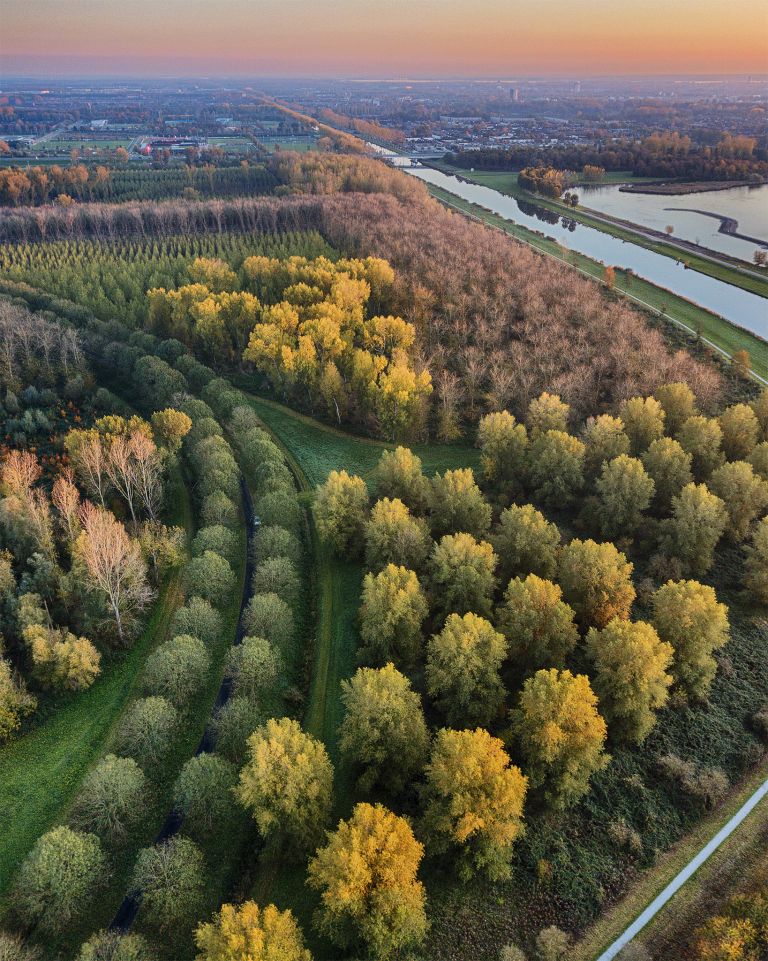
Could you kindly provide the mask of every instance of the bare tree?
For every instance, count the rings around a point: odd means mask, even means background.
[[[80,525],[79,514],[81,505],[80,494],[74,482],[71,469],[67,469],[55,479],[52,489],[52,502],[59,515],[61,524],[66,532],[68,543],[73,544],[80,531]]]

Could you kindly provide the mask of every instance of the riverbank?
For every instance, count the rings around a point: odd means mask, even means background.
[[[684,195],[705,192],[726,190],[736,187],[745,187],[758,186],[768,181],[763,180],[755,181],[743,181],[711,181],[683,182],[622,184],[620,188],[621,192],[666,195]]]

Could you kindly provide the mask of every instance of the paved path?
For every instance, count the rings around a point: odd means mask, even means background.
[[[625,931],[595,961],[611,961],[655,916],[670,900],[675,894],[695,873],[698,869],[724,842],[752,811],[768,794],[768,780],[767,778],[725,825],[677,875]]]

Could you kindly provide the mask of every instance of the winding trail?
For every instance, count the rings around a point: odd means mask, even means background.
[[[753,793],[729,820],[699,852],[672,880],[661,892],[611,945],[599,955],[596,961],[611,961],[649,923],[706,861],[728,838],[754,809],[768,794],[768,779],[766,779]]]

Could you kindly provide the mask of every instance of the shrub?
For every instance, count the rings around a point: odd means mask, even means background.
[[[490,616],[491,598],[495,585],[494,574],[497,558],[490,544],[476,541],[469,533],[459,533],[444,536],[433,550],[430,567],[430,585],[434,606],[445,618],[451,613],[463,614],[472,611],[482,616]]]
[[[540,931],[536,939],[536,948],[539,961],[561,961],[565,958],[571,943],[571,937],[556,926],[552,925]]]
[[[201,909],[205,887],[205,872],[203,855],[195,843],[188,838],[178,835],[166,841],[140,851],[137,857],[131,884],[142,892],[142,912],[149,923],[161,930],[167,931],[177,926],[189,924]]]
[[[54,933],[60,932],[86,912],[94,895],[107,878],[107,864],[96,835],[78,832],[60,825],[39,838],[20,867],[14,892],[14,903],[19,914],[26,923]]]
[[[303,935],[290,910],[280,911],[273,905],[268,905],[263,909],[250,900],[238,905],[224,904],[210,923],[199,925],[195,934],[195,939],[198,950],[197,961],[234,961],[238,958],[249,961],[312,961],[310,952],[305,948]]]
[[[232,791],[237,781],[237,773],[233,764],[213,753],[202,753],[191,758],[186,762],[177,778],[174,788],[175,807],[185,816],[185,824],[189,823],[194,830],[207,833],[218,823],[226,823],[230,816],[233,803]]]
[[[272,692],[278,684],[282,667],[282,660],[279,652],[266,639],[258,637],[245,637],[241,643],[232,649],[229,661],[229,671],[233,678],[233,686],[235,694],[250,699],[256,703],[261,703],[262,698]]]
[[[613,544],[574,539],[562,549],[559,561],[558,578],[565,599],[575,611],[579,620],[583,626],[603,627],[615,617],[628,618],[636,593],[631,580],[633,566]]]
[[[285,647],[291,643],[294,632],[294,617],[288,604],[274,593],[254,595],[246,608],[243,619],[243,626],[248,635],[262,637],[278,647]]]
[[[41,953],[37,947],[30,945],[25,945],[21,937],[9,932],[0,931],[0,961],[40,961],[41,957]]]
[[[165,698],[178,709],[191,708],[193,696],[203,688],[210,669],[210,659],[204,644],[199,638],[188,635],[179,635],[160,645],[147,659],[144,675],[145,689],[152,694]]]
[[[206,550],[201,556],[193,558],[187,566],[185,577],[188,591],[205,599],[215,606],[220,607],[230,599],[235,587],[235,577],[229,562],[223,557],[210,550]]]
[[[557,554],[561,539],[557,526],[547,521],[545,517],[531,505],[512,505],[501,512],[498,525],[490,539],[499,560],[499,577],[503,584],[513,577],[535,574],[543,578],[553,578],[557,564]]]
[[[84,778],[74,809],[73,820],[75,824],[104,838],[115,840],[122,839],[129,828],[142,818],[145,812],[149,793],[147,778],[133,759],[108,754]]]
[[[177,731],[179,719],[177,711],[164,697],[153,696],[137,700],[126,712],[118,733],[118,742],[122,750],[130,756],[136,757],[138,761],[153,764],[157,763],[170,748]]]
[[[297,602],[301,585],[300,579],[293,562],[288,557],[273,557],[259,563],[254,573],[252,585],[255,594],[275,594],[292,607]]]
[[[212,551],[224,557],[231,562],[235,560],[237,552],[237,540],[233,531],[221,525],[214,525],[200,528],[193,541],[192,548],[193,556],[199,557],[207,551]]]
[[[560,586],[531,574],[523,580],[516,578],[510,581],[504,596],[504,603],[497,610],[497,624],[507,639],[509,656],[514,666],[526,674],[543,667],[562,667],[567,656],[576,645],[578,638],[573,609],[563,601]]]
[[[705,807],[710,808],[727,793],[729,785],[728,779],[722,770],[718,768],[708,767],[697,768],[692,762],[686,761],[671,753],[658,758],[658,767],[661,774],[667,779],[673,782],[680,791],[701,801]]]
[[[172,632],[174,636],[183,635],[197,637],[207,646],[211,646],[221,634],[222,628],[222,621],[221,616],[206,599],[194,596],[189,598],[184,606],[178,609],[174,616],[172,624]]]

